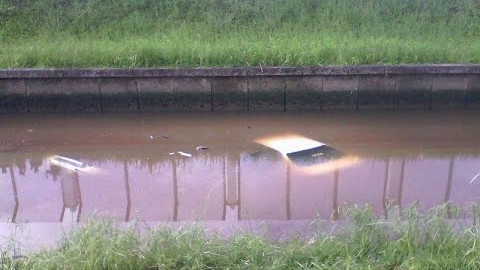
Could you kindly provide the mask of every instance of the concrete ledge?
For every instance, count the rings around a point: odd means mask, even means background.
[[[98,82],[83,78],[77,79],[61,79],[51,78],[49,79],[40,79],[24,80],[27,92],[26,98],[28,102],[27,110],[30,112],[101,112],[101,97],[98,91]]]
[[[137,68],[133,69],[117,68],[111,68],[105,69],[99,68],[77,69],[8,69],[0,70],[0,79],[27,78],[129,78],[182,77],[243,77],[248,76],[252,77],[261,76],[309,76],[328,75],[332,76],[339,75],[398,75],[421,74],[480,74],[480,64],[464,65],[454,65],[446,64],[444,65],[391,65],[387,66],[377,65],[353,66],[305,67],[236,67],[214,68]]]
[[[249,106],[248,102],[249,98],[248,96],[249,84],[248,78],[244,77],[217,77],[211,80],[212,84],[212,111],[247,111]]]
[[[10,79],[8,80],[0,80],[0,113],[4,112],[27,111],[28,107],[27,102],[27,90],[26,85],[24,80],[18,79]]]
[[[133,69],[44,69],[0,70],[0,113],[19,112],[87,112],[148,111],[245,111],[324,110],[336,109],[351,110],[378,109],[417,109],[428,110],[445,107],[466,109],[480,107],[480,65],[400,65],[394,66],[314,67],[257,67],[235,68]]]

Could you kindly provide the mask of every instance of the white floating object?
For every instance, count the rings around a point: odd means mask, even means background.
[[[206,146],[197,146],[196,148],[197,152],[199,150],[205,150],[209,148]]]
[[[188,153],[180,151],[177,152],[177,153],[183,156],[188,157],[192,157],[192,155]]]
[[[84,163],[77,160],[72,159],[67,157],[56,155],[50,159],[50,161],[51,163],[64,168],[72,170],[83,170],[87,168],[87,167]]]
[[[170,152],[169,155],[175,155],[175,152]]]
[[[152,135],[150,135],[150,139],[154,139],[154,136]]]
[[[480,173],[477,174],[471,179],[470,184],[473,184],[475,181],[480,175]]]

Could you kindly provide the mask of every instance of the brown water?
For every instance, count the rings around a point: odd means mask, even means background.
[[[121,220],[172,221],[211,220],[302,220],[315,218],[334,219],[340,217],[339,206],[370,203],[379,215],[386,215],[388,206],[397,205],[403,208],[416,202],[422,210],[450,201],[468,210],[471,205],[480,200],[480,177],[475,178],[480,171],[480,123],[477,112],[393,113],[265,114],[222,114],[97,115],[0,115],[0,221],[28,222],[60,222],[83,221],[94,215],[112,216]],[[258,138],[287,134],[300,135],[323,142],[357,159],[346,166],[335,165],[321,171],[310,171],[291,162],[279,153],[255,142]],[[76,171],[55,165],[49,160],[54,154],[76,159],[89,165],[92,170]],[[169,154],[178,151],[190,153],[192,157]],[[195,150],[198,145],[205,145],[209,149]]]

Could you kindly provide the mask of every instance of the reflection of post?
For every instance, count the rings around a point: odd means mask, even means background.
[[[445,196],[445,203],[449,202],[450,199],[451,187],[453,175],[454,163],[454,157],[451,157],[450,160],[448,176],[448,180],[447,185]]]
[[[82,207],[83,203],[81,193],[82,195],[80,185],[78,185],[78,199],[79,197],[78,211],[76,219],[76,222],[79,222],[80,220],[81,215],[82,211]],[[79,184],[79,179],[77,176],[77,181]]]
[[[224,155],[223,164],[223,190],[224,204],[222,216],[222,220],[226,220],[226,217],[227,207],[229,204],[229,202],[227,200],[227,195],[229,192],[227,191],[227,187],[229,187],[227,176],[227,164],[226,166],[227,161],[227,157],[225,156]]]
[[[291,177],[291,163],[287,161],[286,172],[286,210],[287,220],[291,220],[291,210],[290,203]]]
[[[78,172],[68,170],[58,166],[52,164],[47,172],[47,175],[51,173],[54,179],[60,178],[61,183],[63,204],[62,210],[60,218],[60,222],[65,221],[65,214],[70,214],[72,221],[78,221],[80,215],[81,201],[80,189],[79,180],[79,176]],[[66,212],[67,208],[71,211]],[[74,219],[75,213],[77,213],[76,217]]]
[[[172,163],[171,168],[172,166],[173,187],[174,202],[173,221],[177,221],[178,215],[178,207],[179,203],[178,198],[178,184],[176,168],[176,160],[173,158],[171,162]]]
[[[388,210],[386,198],[387,198],[387,186],[388,182],[389,168],[390,159],[389,157],[386,161],[386,166],[385,171],[384,182],[383,191],[382,200],[384,211],[384,218],[387,219],[388,219]]]
[[[447,185],[446,189],[445,198],[444,202],[447,203],[450,201],[451,186],[452,182],[454,165],[454,157],[451,157],[450,159],[449,168]],[[451,209],[449,205],[447,205],[447,214],[448,218],[451,218],[452,216]]]
[[[238,210],[237,212],[238,220],[241,220],[241,178],[241,165],[240,158],[238,158],[237,161],[237,173],[238,185],[237,183],[238,191],[238,196],[237,194],[238,200]]]
[[[240,218],[239,190],[240,189],[239,176],[239,170],[240,172],[239,163],[239,159],[225,156],[224,159],[224,199],[225,203],[224,214],[224,220],[239,220]]]
[[[386,188],[385,201],[386,208],[392,205],[398,205],[401,207],[402,192],[403,184],[404,172],[405,164],[405,160],[403,157],[401,160],[395,159],[390,159],[388,163],[388,169],[387,167],[388,172]]]
[[[16,217],[18,212],[19,206],[18,194],[17,189],[16,182],[13,169],[12,167],[9,168],[10,172],[11,179],[13,192],[14,195],[15,205],[11,220],[13,223],[16,221]]]
[[[127,161],[124,161],[124,178],[126,191],[127,205],[126,210],[125,221],[129,221],[130,217],[131,201],[130,189],[129,180],[128,164]]]
[[[403,187],[405,171],[405,158],[402,159],[401,172],[399,192],[399,196],[398,200],[399,208],[402,209],[402,203],[401,203],[403,195]]]
[[[339,169],[337,168],[335,169],[334,178],[333,197],[333,213],[332,218],[333,220],[337,220],[339,219],[339,215],[338,196],[338,187],[339,173]]]
[[[62,222],[64,218],[65,212],[65,208],[66,210],[65,204],[63,204],[59,220],[59,222]]]

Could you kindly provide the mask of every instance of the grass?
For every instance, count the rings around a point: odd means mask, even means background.
[[[466,63],[480,63],[480,2],[476,0],[305,0],[165,0],[161,1],[149,0],[0,0],[0,68],[53,67],[111,67],[260,66],[350,65],[371,64]]]
[[[263,237],[245,234],[240,234],[224,237],[197,227],[180,230],[161,228],[149,231],[145,236],[139,237],[135,226],[122,230],[112,221],[91,220],[81,229],[64,238],[57,247],[14,260],[6,249],[2,255],[3,269],[480,269],[480,248],[477,243],[480,237],[476,225],[461,232],[446,218],[449,207],[440,207],[425,215],[420,215],[413,209],[403,211],[403,218],[395,218],[387,222],[376,218],[372,213],[371,208],[358,208],[351,210],[348,216],[350,223],[341,234],[327,234],[319,230],[314,238],[307,240],[293,239],[283,242],[273,241]]]

